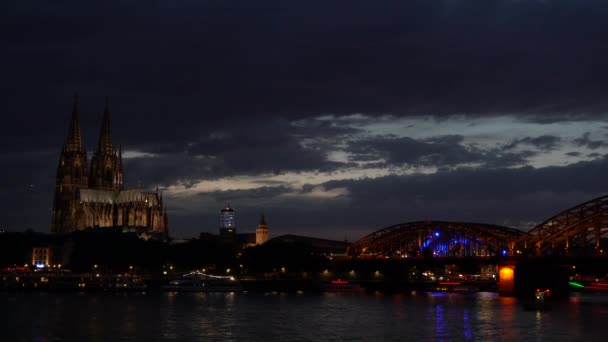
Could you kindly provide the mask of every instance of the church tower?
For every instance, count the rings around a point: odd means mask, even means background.
[[[77,212],[79,201],[79,189],[87,188],[88,184],[88,166],[87,155],[82,142],[78,102],[78,96],[75,94],[74,99],[73,110],[66,142],[61,152],[56,175],[56,186],[53,207],[51,233],[67,233],[77,229],[79,225]]]
[[[256,245],[260,245],[264,243],[268,240],[268,227],[266,223],[264,214],[261,214],[261,217],[256,230]]]
[[[106,96],[106,101],[101,130],[98,144],[91,161],[91,170],[89,178],[89,188],[93,189],[118,191],[123,189],[123,182],[122,157],[121,150],[117,152],[113,147],[112,143],[109,108],[109,101]]]

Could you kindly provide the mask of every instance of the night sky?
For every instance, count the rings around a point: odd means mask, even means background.
[[[350,1],[221,0],[105,2],[97,7],[85,1],[45,1],[5,0],[0,5],[0,131],[0,229],[49,232],[56,169],[68,127],[74,91],[80,95],[82,136],[90,153],[97,143],[105,97],[109,95],[114,143],[123,145],[127,186],[163,190],[173,237],[193,237],[204,231],[218,233],[219,209],[228,202],[236,209],[239,232],[253,232],[260,212],[265,212],[272,236],[289,233],[353,240],[375,230],[396,223],[423,220],[452,220],[491,223],[526,229],[571,206],[608,192],[608,12],[605,1],[497,0]]]

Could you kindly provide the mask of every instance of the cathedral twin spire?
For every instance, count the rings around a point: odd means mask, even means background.
[[[90,174],[88,178],[90,188],[108,190],[123,190],[122,152],[120,148],[118,152],[113,148],[111,130],[109,104],[109,98],[106,97],[101,129],[97,147],[91,160],[91,167]],[[67,141],[64,150],[67,152],[84,152],[84,147],[82,143],[82,138],[80,126],[78,95],[74,95],[74,102],[73,111],[68,133]]]
[[[106,100],[99,138],[90,161],[83,144],[80,125],[79,100],[75,95],[73,110],[65,144],[61,152],[56,175],[56,183],[51,228],[51,232],[60,234],[73,232],[91,227],[131,227],[144,228],[147,233],[154,233],[166,238],[168,233],[168,221],[166,211],[162,203],[162,197],[157,193],[155,199],[152,194],[132,189],[121,196],[124,189],[124,179],[121,149],[116,150],[112,143],[110,115],[108,99]],[[123,198],[119,204],[117,198]],[[148,203],[148,199],[153,199],[152,203]]]
[[[82,142],[82,137],[81,135],[78,102],[78,96],[76,93],[74,96],[74,100],[72,116],[70,123],[67,140],[65,146],[65,150],[71,152],[83,152],[84,150]]]
[[[66,145],[66,149],[72,151],[80,150],[83,148],[80,124],[79,102],[79,98],[77,94],[74,94],[73,107],[72,115],[69,127]],[[106,98],[101,130],[97,148],[98,152],[112,154],[113,152],[113,148],[111,134],[110,116],[109,107],[109,97]]]
[[[97,153],[106,154],[113,154],[113,149],[111,135],[110,117],[109,108],[109,97],[106,97],[103,117],[102,124],[97,149]]]

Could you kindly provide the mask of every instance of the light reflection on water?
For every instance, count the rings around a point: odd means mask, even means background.
[[[132,340],[159,341],[163,340],[226,341],[248,340],[313,341],[428,340],[443,341],[462,340],[466,341],[577,340],[585,339],[602,340],[608,337],[604,324],[608,319],[608,296],[574,295],[567,301],[555,303],[553,310],[544,312],[524,311],[520,302],[516,298],[500,297],[493,293],[462,294],[434,293],[400,294],[363,293],[291,294],[280,293],[258,294],[154,293],[144,294],[0,293],[0,310],[3,341],[109,341]]]

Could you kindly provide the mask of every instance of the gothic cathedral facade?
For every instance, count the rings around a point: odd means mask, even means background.
[[[55,234],[65,234],[89,228],[120,228],[124,231],[132,231],[150,237],[164,239],[168,238],[168,220],[162,197],[158,192],[145,192],[138,188],[128,189],[124,188],[124,176],[121,147],[117,151],[112,143],[109,108],[107,98],[103,117],[102,126],[97,146],[92,156],[89,170],[87,153],[82,142],[78,104],[78,98],[75,96],[73,111],[68,132],[67,140],[61,152],[56,175],[56,186],[53,207],[51,232]]]

